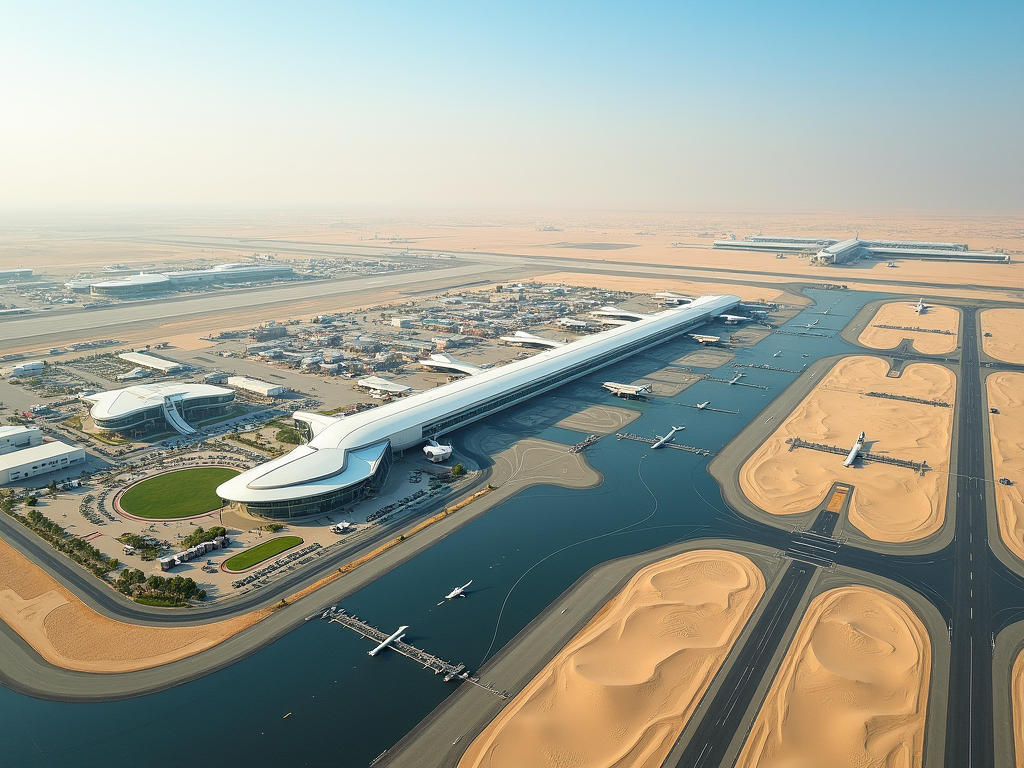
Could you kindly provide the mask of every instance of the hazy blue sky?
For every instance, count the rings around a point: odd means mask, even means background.
[[[1024,193],[1024,2],[815,2],[421,3],[0,2],[0,206],[323,205],[354,207],[551,207],[679,210],[800,209],[1023,209]]]

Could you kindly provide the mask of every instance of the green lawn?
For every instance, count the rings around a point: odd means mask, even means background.
[[[225,561],[224,567],[232,571],[242,571],[252,567],[302,543],[303,539],[297,536],[282,536],[264,542],[241,552]]]
[[[142,518],[155,519],[179,518],[206,513],[222,506],[222,501],[215,491],[218,486],[239,473],[235,469],[220,467],[200,467],[171,472],[145,480],[128,489],[120,498],[120,505],[128,513]]]

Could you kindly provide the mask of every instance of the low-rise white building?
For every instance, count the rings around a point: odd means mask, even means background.
[[[0,426],[0,455],[9,453],[31,447],[42,445],[42,435],[39,428],[30,426]]]
[[[17,364],[2,372],[9,378],[15,378],[34,375],[40,373],[44,370],[44,361],[31,361]]]
[[[257,394],[266,397],[278,397],[284,395],[287,391],[286,387],[269,383],[264,381],[244,376],[234,376],[226,378],[228,386]]]
[[[119,358],[136,366],[159,371],[163,373],[175,373],[183,370],[187,367],[179,362],[144,353],[134,352],[128,352],[117,355]]]
[[[50,442],[20,450],[0,456],[0,485],[23,480],[36,476],[67,469],[86,460],[86,453],[84,449],[59,442]]]

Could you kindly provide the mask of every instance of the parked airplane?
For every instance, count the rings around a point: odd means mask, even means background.
[[[915,313],[919,315],[926,313],[930,306],[930,305],[925,304],[922,296],[919,300],[917,304],[913,306]]]
[[[433,440],[428,440],[428,444],[423,447],[423,451],[427,459],[434,463],[441,463],[448,459],[453,454],[453,449],[451,445],[443,445]]]
[[[856,442],[849,453],[843,464],[844,467],[851,467],[854,463],[863,449],[866,435],[862,430]]]
[[[705,401],[701,403],[698,403],[695,407],[699,410],[704,410],[710,405],[711,401]]]
[[[602,386],[616,396],[629,399],[634,398],[642,398],[651,393],[651,384],[637,385],[628,385],[615,382],[605,382]]]
[[[445,599],[448,600],[454,599],[460,597],[465,597],[465,590],[473,583],[473,579],[471,581],[460,587],[455,588],[452,591],[445,595]]]
[[[657,441],[652,446],[652,450],[661,448],[668,443],[671,442],[675,434],[683,429],[683,427],[673,427],[666,436],[657,436]]]
[[[723,320],[726,325],[749,321],[751,318],[746,316],[742,316],[729,314],[723,314],[718,316],[718,319]]]
[[[744,374],[740,372],[735,372],[735,376],[728,382],[731,385],[738,383],[740,379],[744,377]]]
[[[782,351],[780,350],[773,354],[773,358],[777,358],[781,356],[782,355]]]

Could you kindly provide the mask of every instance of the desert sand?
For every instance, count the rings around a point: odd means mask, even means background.
[[[1011,363],[1024,363],[1024,334],[1020,331],[1024,325],[1024,309],[999,308],[984,310],[981,314],[981,325],[983,333],[983,352],[996,359]]]
[[[762,573],[752,562],[739,554],[718,550],[691,551],[644,568],[557,655],[472,743],[459,763],[460,768],[528,768],[620,766],[656,768],[661,765],[766,589]]]
[[[944,354],[955,350],[958,342],[959,312],[951,307],[931,304],[924,314],[918,315],[913,308],[914,302],[908,301],[888,303],[880,306],[873,318],[857,340],[863,345],[878,349],[890,349],[897,346],[905,338],[912,339],[914,348],[923,354]],[[905,328],[919,328],[933,330],[952,331],[952,335],[881,328],[880,325],[890,325]]]
[[[989,407],[999,409],[999,414],[989,414],[990,441],[992,450],[993,474],[995,478],[1007,477],[1014,485],[995,484],[995,497],[1000,535],[1005,545],[1019,558],[1024,560],[1024,497],[1020,491],[1024,482],[1024,374],[1013,372],[1001,372],[990,375],[986,381]]]
[[[868,537],[884,542],[908,542],[926,537],[941,529],[944,519],[954,409],[866,396],[866,392],[880,392],[954,403],[956,376],[943,366],[919,363],[906,366],[900,378],[888,378],[888,363],[876,357],[854,356],[841,359],[741,468],[740,487],[750,501],[769,514],[784,515],[806,512],[820,503],[835,480],[855,485],[849,509],[849,521]],[[908,460],[926,461],[931,468],[923,477],[912,470],[872,462],[849,468],[842,467],[844,457],[803,448],[790,451],[786,439],[795,438],[844,447],[852,446],[861,430],[867,433],[866,450]]]
[[[921,765],[931,663],[931,646],[926,627],[904,602],[893,596],[866,586],[851,586],[826,591],[812,601],[755,722],[736,768],[786,768],[800,766],[907,768]]]
[[[77,671],[102,673],[125,672],[149,668],[190,656],[212,647],[269,615],[269,610],[259,611],[225,621],[190,628],[165,628],[127,624],[107,618],[90,609],[69,591],[5,542],[0,539],[0,619],[12,628],[44,658],[54,665]]]

